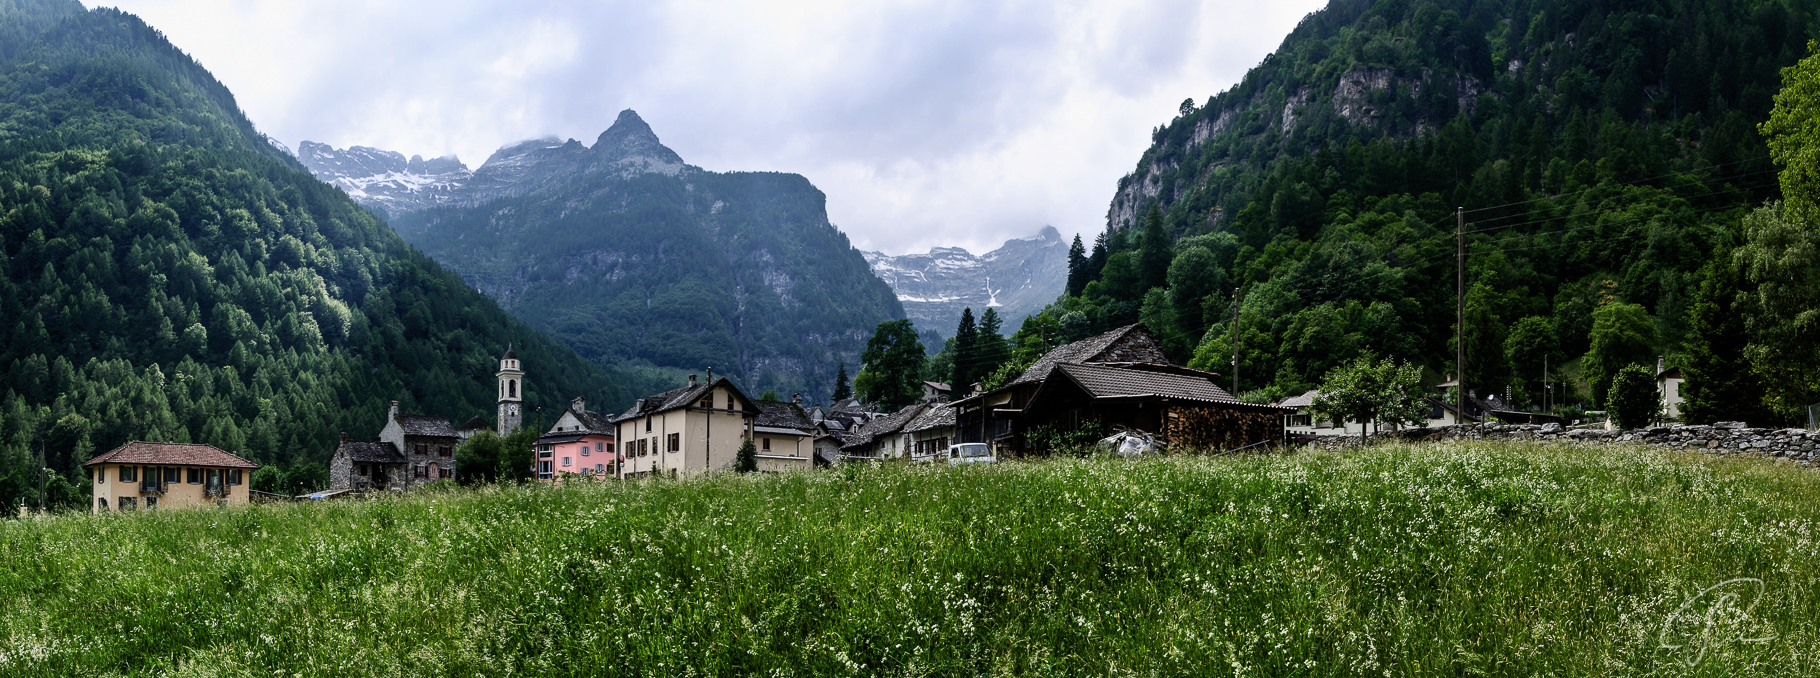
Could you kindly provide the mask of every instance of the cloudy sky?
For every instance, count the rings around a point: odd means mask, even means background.
[[[859,247],[897,254],[960,245],[979,253],[1048,225],[1089,238],[1100,230],[1118,177],[1134,168],[1154,126],[1169,121],[1184,98],[1200,100],[1231,86],[1322,1],[1120,0],[891,0],[740,3],[687,0],[452,0],[377,2],[370,0],[84,0],[139,14],[233,89],[242,107],[262,130],[295,149],[299,141],[373,146],[427,157],[455,153],[472,168],[503,144],[549,135],[592,142],[624,108],[634,108],[685,161],[714,171],[769,170],[802,173],[827,194],[830,217]]]

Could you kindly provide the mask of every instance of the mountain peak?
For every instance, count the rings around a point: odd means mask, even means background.
[[[651,172],[674,175],[680,172],[684,165],[683,160],[672,150],[663,146],[648,124],[631,109],[622,110],[614,124],[600,135],[591,150],[596,157],[592,169],[615,171],[628,174]]]

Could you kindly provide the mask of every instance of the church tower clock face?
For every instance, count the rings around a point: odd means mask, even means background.
[[[508,406],[509,413],[515,415],[518,413],[518,405],[514,404]]]

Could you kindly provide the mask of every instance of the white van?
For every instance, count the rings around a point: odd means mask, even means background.
[[[951,464],[992,463],[997,461],[988,445],[983,443],[965,443],[952,445],[948,449],[947,462]]]

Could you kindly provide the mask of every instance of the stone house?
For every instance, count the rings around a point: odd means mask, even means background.
[[[760,409],[726,378],[714,379],[711,375],[699,384],[692,374],[689,385],[640,399],[628,410],[612,420],[623,460],[619,477],[630,478],[657,474],[692,475],[729,468],[734,463],[739,446],[750,436]]]
[[[955,409],[949,403],[936,403],[931,405],[904,427],[904,432],[910,437],[910,455],[914,458],[940,458],[954,441],[955,435],[954,417]]]
[[[913,448],[911,437],[903,429],[933,405],[918,402],[895,413],[876,418],[859,427],[854,433],[847,437],[841,449],[842,456],[846,459],[888,459],[908,456]]]
[[[251,498],[247,483],[251,474],[259,465],[239,456],[208,445],[133,441],[93,458],[84,464],[93,482],[94,512],[100,513],[112,509],[122,510],[244,504]]]
[[[390,443],[349,441],[345,432],[340,437],[340,442],[329,462],[330,490],[349,490],[358,491],[400,489],[407,485],[407,458]]]
[[[456,431],[446,419],[432,416],[399,413],[397,401],[392,401],[388,414],[388,420],[378,436],[381,442],[391,444],[405,458],[406,476],[403,486],[408,489],[439,480],[453,480],[457,479],[454,449],[460,440]]]
[[[586,409],[584,398],[576,397],[548,431],[536,441],[535,475],[538,480],[555,481],[565,474],[613,477],[618,475],[619,459],[613,423],[605,416]]]

